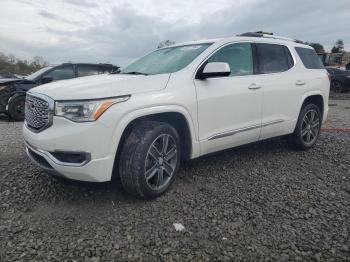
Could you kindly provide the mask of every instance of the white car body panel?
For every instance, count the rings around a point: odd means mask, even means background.
[[[224,77],[201,80],[195,80],[197,95],[198,111],[199,133],[199,137],[203,154],[209,153],[231,147],[259,140],[260,131],[260,127],[249,130],[232,135],[225,136],[227,133],[254,126],[261,126],[262,89],[252,90],[247,88],[256,83],[256,76],[241,76],[239,77]],[[222,138],[214,138],[221,135],[225,137]]]
[[[326,118],[328,109],[329,82],[325,70],[306,70],[294,49],[297,45],[305,48],[307,46],[288,41],[250,37],[234,37],[230,38],[190,42],[186,44],[214,43],[182,70],[170,74],[148,75],[99,75],[51,83],[34,88],[28,93],[34,96],[38,93],[50,97],[56,101],[77,100],[84,100],[131,95],[128,101],[113,105],[95,122],[77,123],[55,115],[52,126],[38,133],[34,132],[24,125],[23,130],[24,139],[30,148],[43,157],[59,173],[71,179],[96,182],[109,181],[112,176],[115,159],[121,137],[126,127],[134,120],[150,115],[173,112],[181,114],[186,119],[191,139],[191,149],[190,158],[195,158],[213,152],[273,137],[293,133],[300,110],[305,99],[311,95],[322,95],[324,103],[323,122]],[[202,63],[217,50],[226,44],[239,42],[254,43],[258,42],[282,44],[289,48],[295,62],[295,66],[285,72],[269,74],[212,78],[204,80],[195,79],[195,74]],[[56,164],[49,156],[50,152],[57,150],[89,152],[92,160],[82,167]],[[249,89],[253,84],[259,88]],[[299,82],[305,83],[299,86]]]
[[[162,74],[149,76],[139,75],[108,74],[107,74],[103,74],[99,75],[96,75],[60,81],[36,87],[32,92],[49,94],[49,96],[55,100],[70,100],[93,99],[112,97],[122,94],[133,94],[142,93],[160,90],[165,88],[169,78],[170,74]],[[63,86],[65,90],[63,93]]]

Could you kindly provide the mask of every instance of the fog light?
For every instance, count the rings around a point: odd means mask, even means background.
[[[63,163],[72,164],[77,164],[81,165],[86,163],[90,161],[90,154],[85,152],[66,152],[56,151],[54,152],[50,152],[51,155],[59,161]]]

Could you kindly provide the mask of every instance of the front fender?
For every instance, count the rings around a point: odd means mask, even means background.
[[[7,86],[6,88],[0,91],[0,112],[5,112],[7,111],[7,107],[11,102],[14,98],[19,97],[17,96],[25,95],[25,92],[23,92],[15,93],[12,86]]]
[[[178,113],[182,114],[185,118],[189,127],[191,137],[192,147],[191,158],[194,158],[200,156],[200,149],[197,137],[196,130],[194,123],[191,116],[187,110],[181,106],[177,105],[168,105],[164,106],[157,106],[144,108],[133,111],[126,114],[119,120],[114,130],[113,137],[112,141],[116,141],[118,143],[111,143],[110,153],[115,154],[118,148],[119,142],[124,131],[129,124],[133,121],[139,118],[155,114],[164,113]]]
[[[17,93],[16,93],[11,96],[8,101],[8,103],[9,105],[12,101],[13,100],[18,97],[21,96],[25,96],[26,94],[26,93],[22,91]]]

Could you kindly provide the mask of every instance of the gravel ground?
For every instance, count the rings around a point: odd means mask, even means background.
[[[331,92],[330,95],[330,99],[334,100],[345,99],[347,100],[350,99],[350,92],[344,93],[335,93]]]
[[[307,152],[290,151],[284,141],[277,139],[215,154],[183,164],[176,182],[167,194],[155,200],[145,201],[134,199],[125,193],[118,182],[111,184],[101,184],[63,183],[43,173],[26,159],[21,138],[21,123],[10,123],[2,121],[0,127],[0,261],[116,261],[223,261],[236,260],[255,261],[259,260],[350,261],[350,132],[323,132],[315,148]],[[184,224],[185,230],[179,233],[174,230],[173,223]],[[330,119],[336,111],[331,108]]]
[[[328,117],[326,122],[323,126],[324,130],[325,129],[333,128],[338,129],[350,128],[350,100],[338,99],[340,100],[330,100],[329,103],[329,117]]]

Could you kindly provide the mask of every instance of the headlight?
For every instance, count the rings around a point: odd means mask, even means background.
[[[55,116],[61,116],[76,122],[83,122],[94,121],[98,119],[108,108],[117,103],[120,103],[126,101],[130,98],[130,95],[125,96],[96,100],[74,101],[66,101],[59,102],[59,101],[55,103]]]

